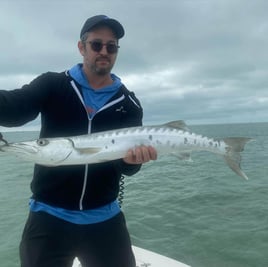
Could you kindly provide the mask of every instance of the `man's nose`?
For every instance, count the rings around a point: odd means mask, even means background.
[[[102,54],[103,54],[107,55],[108,53],[107,48],[107,44],[103,44],[102,48],[99,53]]]

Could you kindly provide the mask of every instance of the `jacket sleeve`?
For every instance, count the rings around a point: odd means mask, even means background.
[[[128,109],[124,123],[125,127],[129,127],[142,126],[143,112],[143,110],[140,102],[136,97],[134,93],[128,91],[127,102],[128,100]],[[121,163],[122,173],[129,176],[133,175],[138,172],[141,168],[142,164],[128,164],[121,160]]]
[[[126,163],[122,160],[121,164],[122,172],[124,175],[131,176],[138,172],[141,168],[142,164],[128,164]]]
[[[47,90],[44,88],[47,88],[45,81],[46,81],[46,75],[44,74],[35,79],[29,84],[23,86],[22,88],[9,91],[4,90],[0,90],[0,125],[8,127],[20,126],[36,118],[41,110],[43,104],[46,98]]]

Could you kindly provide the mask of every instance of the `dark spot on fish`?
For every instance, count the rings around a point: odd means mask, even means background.
[[[151,135],[149,135],[149,140],[152,141],[153,140],[153,136]]]
[[[213,146],[213,142],[210,141],[209,144],[211,146]]]
[[[188,139],[186,138],[184,138],[184,144],[187,144],[188,143]]]
[[[112,144],[115,144],[115,140],[113,139],[111,140]]]

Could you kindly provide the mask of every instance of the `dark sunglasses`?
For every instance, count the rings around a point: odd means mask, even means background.
[[[118,45],[114,43],[110,43],[104,44],[100,41],[90,41],[88,42],[91,46],[91,49],[95,52],[100,52],[103,48],[103,46],[106,46],[106,49],[109,54],[112,54],[117,53],[118,49],[121,46],[118,46]]]

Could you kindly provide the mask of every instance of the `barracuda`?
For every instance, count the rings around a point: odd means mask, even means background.
[[[31,141],[13,143],[9,143],[0,135],[0,140],[3,144],[0,147],[0,151],[11,153],[18,157],[41,165],[52,166],[87,164],[98,163],[122,158],[126,155],[127,151],[141,145],[152,146],[156,149],[159,156],[172,154],[182,159],[190,159],[190,155],[192,151],[206,151],[222,155],[228,165],[235,173],[244,178],[248,179],[245,173],[241,170],[240,166],[241,156],[240,154],[244,149],[245,144],[252,138],[239,137],[225,138],[221,140],[216,140],[190,132],[183,121],[174,121],[163,125],[134,127],[127,128],[71,137],[47,138],[43,138]]]

